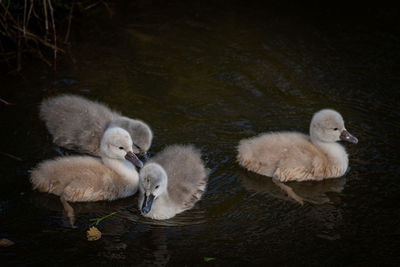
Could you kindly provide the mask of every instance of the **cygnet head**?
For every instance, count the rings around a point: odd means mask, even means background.
[[[145,214],[150,212],[152,206],[153,200],[157,199],[157,197],[166,192],[167,188],[168,179],[167,175],[165,171],[159,164],[155,163],[147,163],[140,172],[139,177],[139,189],[143,195],[144,199],[141,207],[141,211]]]
[[[108,128],[104,133],[102,138],[101,143],[100,149],[102,157],[104,157],[121,160],[125,159],[129,161],[136,166],[140,168],[144,165],[132,151],[132,141],[130,136],[128,132],[122,128],[116,127],[112,128]]]
[[[311,140],[313,141],[329,143],[334,142],[341,140],[346,141],[353,143],[357,143],[358,139],[350,134],[345,128],[343,119],[341,115],[337,111],[329,109],[324,109],[316,113],[315,113],[312,119],[310,127],[310,132]]]
[[[120,127],[127,130],[132,134],[131,136],[133,144],[133,152],[136,154],[145,156],[151,145],[153,137],[153,133],[148,125],[142,121],[128,118],[124,117],[119,118],[114,120],[110,122],[110,127]]]

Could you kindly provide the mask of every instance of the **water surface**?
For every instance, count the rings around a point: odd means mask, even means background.
[[[363,8],[358,14],[354,8],[343,10],[338,7],[307,7],[291,3],[261,3],[185,1],[154,3],[122,1],[114,5],[115,16],[110,20],[107,14],[96,20],[87,20],[75,28],[71,52],[59,59],[57,74],[35,61],[27,63],[22,77],[0,76],[1,97],[15,105],[0,104],[1,121],[0,237],[15,241],[15,246],[0,249],[0,258],[7,263],[18,265],[44,264],[103,265],[113,264],[136,265],[217,265],[230,264],[279,265],[357,265],[398,263],[400,210],[399,193],[399,88],[400,41],[398,27],[391,23],[397,12],[388,8]],[[63,93],[73,93],[104,102],[127,116],[144,120],[151,125],[155,136],[151,154],[157,153],[169,144],[191,143],[201,149],[206,165],[211,171],[207,192],[195,208],[166,221],[158,222],[141,217],[137,209],[137,196],[113,202],[73,204],[77,214],[77,229],[70,229],[57,197],[32,191],[29,182],[29,170],[42,160],[69,153],[54,146],[43,124],[38,117],[38,105],[42,99]],[[291,199],[268,178],[247,172],[236,164],[236,146],[240,140],[266,131],[293,130],[307,133],[312,113],[327,107],[338,110],[344,117],[347,129],[361,141],[356,145],[344,144],[349,154],[351,170],[346,177],[321,182],[293,183],[288,184],[306,201],[303,207]],[[119,212],[99,225],[104,237],[95,243],[85,241],[90,218],[100,217],[115,211]],[[205,263],[202,257],[215,257],[214,261]],[[17,160],[3,153],[22,158]]]

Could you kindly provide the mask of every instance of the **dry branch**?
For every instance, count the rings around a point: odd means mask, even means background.
[[[33,0],[15,1],[9,0],[6,2],[0,0],[0,38],[0,62],[6,62],[10,66],[8,60],[11,58],[16,58],[17,71],[21,69],[22,55],[27,52],[34,54],[48,64],[50,62],[45,58],[47,48],[52,49],[53,55],[53,66],[55,71],[57,66],[57,52],[65,52],[57,46],[57,33],[56,28],[60,27],[55,19],[55,15],[59,18],[67,18],[67,26],[65,34],[64,43],[68,43],[70,39],[73,16],[76,9],[82,10],[86,10],[100,5],[105,7],[112,17],[113,12],[106,0],[70,1],[40,0]],[[89,5],[83,8],[82,4]],[[51,29],[49,29],[49,23],[51,23]],[[65,4],[67,4],[67,8],[65,11]]]

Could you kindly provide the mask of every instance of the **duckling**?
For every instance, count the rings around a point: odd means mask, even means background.
[[[348,168],[348,155],[343,147],[335,141],[343,140],[353,143],[357,143],[358,139],[350,134],[345,128],[343,118],[337,111],[329,109],[324,109],[314,114],[310,126],[310,136],[294,132],[265,133],[255,137],[248,139],[241,140],[238,147],[238,152],[237,159],[239,164],[251,171],[255,172],[259,174],[271,177],[281,182],[294,181],[319,180],[343,176]]]
[[[133,165],[140,165],[142,164],[132,151],[132,141],[128,132],[121,128],[115,127],[106,130],[103,136],[100,147],[101,159],[88,156],[68,156],[42,162],[34,169],[31,172],[30,180],[35,190],[51,193],[59,196],[62,203],[70,218],[72,227],[74,217],[72,208],[67,202],[110,200],[127,197],[136,193],[138,188],[139,177],[138,173]]]
[[[135,120],[122,116],[117,112],[98,102],[92,101],[80,96],[70,95],[61,95],[42,101],[40,108],[40,117],[45,123],[49,131],[53,137],[53,142],[59,146],[97,156],[101,156],[100,147],[101,139],[106,129],[113,127],[119,127],[124,129],[129,132],[133,143],[133,153],[138,154],[145,154],[151,146],[153,135],[149,126],[141,120]]]
[[[191,209],[204,193],[208,177],[208,173],[201,159],[200,151],[191,146],[178,145],[174,145],[168,147],[150,160],[142,169],[139,174],[139,208],[143,216],[159,220],[168,219],[186,210]]]

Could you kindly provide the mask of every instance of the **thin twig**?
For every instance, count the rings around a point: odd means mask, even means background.
[[[22,40],[21,35],[19,31],[17,34],[17,71],[18,73],[21,69],[21,55],[22,51],[21,46],[21,38]],[[17,19],[17,25],[19,28],[19,16]]]
[[[54,71],[56,71],[57,48],[57,41],[56,30],[54,18],[53,8],[51,2],[51,0],[48,0],[48,2],[51,14],[52,24],[53,31],[54,45]]]
[[[11,51],[12,52],[6,52],[0,53],[0,56],[4,57],[5,56],[15,55],[15,52]]]
[[[14,52],[9,53],[11,54],[3,55],[2,53],[0,61],[2,62],[6,62],[9,68],[10,67],[11,69],[11,64],[9,63],[9,59],[10,60],[16,57],[16,53]]]
[[[46,0],[43,0],[43,5],[45,17],[45,26],[46,32],[45,39],[47,39],[48,33],[48,22],[47,7]]]
[[[26,25],[28,26],[29,24],[30,18],[33,8],[34,3],[33,0],[30,0],[30,6],[27,19]]]
[[[0,97],[0,101],[7,105],[15,105],[11,103],[1,98]]]
[[[38,47],[37,49],[32,51],[32,53],[38,53],[36,54],[40,56],[38,57],[50,67],[52,66],[52,63],[46,59],[46,58],[42,53],[40,48]]]
[[[27,4],[27,0],[24,0],[24,11],[23,24],[24,36],[25,38],[26,26],[26,14]]]
[[[9,33],[7,25],[6,26],[4,16],[2,20],[0,20],[0,21],[2,28],[3,26],[4,31],[6,34],[6,36],[9,36],[12,40],[12,35]],[[3,21],[4,19],[4,23]]]
[[[8,16],[13,23],[16,24],[17,24],[16,20],[15,19],[9,11],[9,8],[11,1],[9,1],[7,7],[3,6],[5,5],[1,3],[0,4],[3,8],[5,11],[3,18],[7,17]]]
[[[113,13],[111,9],[107,3],[108,2],[106,2],[102,0],[101,2],[106,8],[109,13],[110,17],[111,19],[113,15]]]
[[[117,213],[118,212],[113,212],[100,218],[93,218],[88,221],[92,221],[93,223],[92,222],[91,226],[95,225],[96,226],[102,221],[107,218]]]
[[[3,155],[19,161],[23,161],[23,159],[21,158],[8,153],[0,151],[0,155],[1,154]]]
[[[60,52],[64,53],[64,50],[60,48],[55,47],[54,45],[49,43],[38,36],[28,31],[26,33],[26,38],[39,41],[41,43],[44,45],[53,49],[55,49]],[[14,26],[17,30],[22,31],[22,29],[18,27]]]
[[[84,10],[87,10],[92,8],[98,5],[99,3],[100,5],[100,1],[97,2],[92,4],[84,8]]]
[[[75,0],[72,1],[72,2],[70,11],[68,19],[68,24],[67,31],[64,42],[67,43],[69,39],[70,31],[71,24],[73,11],[74,6],[75,2]]]
[[[32,12],[33,10],[33,15],[34,15],[36,19],[41,20],[41,19],[37,13],[34,5]]]

